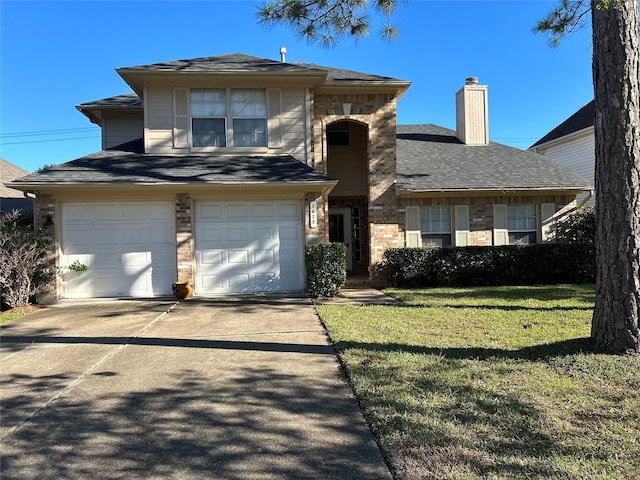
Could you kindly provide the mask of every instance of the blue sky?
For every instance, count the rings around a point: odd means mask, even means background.
[[[0,157],[31,172],[46,164],[59,164],[100,150],[100,130],[74,108],[78,104],[131,91],[114,70],[119,67],[238,52],[278,60],[280,46],[287,47],[287,62],[301,61],[389,76],[413,83],[398,104],[398,123],[431,123],[455,129],[454,95],[468,76],[479,76],[479,83],[489,86],[489,130],[491,140],[525,149],[593,98],[590,26],[567,37],[557,49],[549,47],[546,38],[532,33],[533,24],[553,7],[554,2],[517,0],[507,1],[415,1],[394,14],[393,23],[400,28],[400,38],[390,44],[377,39],[375,26],[370,37],[358,42],[345,38],[336,48],[328,50],[302,41],[286,27],[266,28],[256,22],[257,2],[249,1],[14,1],[0,0]]]

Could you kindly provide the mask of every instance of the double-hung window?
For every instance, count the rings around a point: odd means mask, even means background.
[[[193,147],[267,147],[267,105],[266,90],[260,89],[199,88],[191,90],[190,95],[191,119],[191,141]]]
[[[420,226],[422,241],[422,246],[426,246],[443,247],[452,245],[452,238],[451,207],[420,207]]]
[[[509,244],[532,244],[537,243],[537,226],[536,205],[531,204],[527,205],[508,205],[507,210],[507,221],[509,240]]]
[[[233,147],[265,147],[267,143],[266,134],[267,124],[266,91],[263,89],[231,89],[231,105],[233,136]]]
[[[226,127],[227,105],[225,89],[202,88],[200,89],[192,89],[190,94],[192,125],[192,147],[226,147]]]

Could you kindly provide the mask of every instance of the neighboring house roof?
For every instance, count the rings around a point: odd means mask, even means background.
[[[33,210],[33,201],[25,198],[23,192],[9,187],[5,184],[29,174],[27,171],[5,160],[0,158],[0,211],[5,212],[9,212],[15,209],[20,210],[26,214],[32,214]]]
[[[40,186],[142,185],[197,184],[255,185],[262,184],[294,184],[317,185],[320,190],[333,187],[336,182],[289,155],[277,156],[209,155],[163,155],[139,153],[135,147],[140,141],[123,144],[120,149],[105,150],[65,163],[49,168],[45,171],[29,175],[19,180],[15,185],[24,188],[36,188]]]
[[[397,125],[397,184],[401,193],[422,192],[467,191],[534,190],[584,190],[593,188],[588,181],[539,154],[518,149],[492,142],[488,145],[478,146],[464,145],[456,136],[454,131],[434,125]]]
[[[531,146],[530,149],[534,148],[552,141],[594,126],[595,108],[595,102],[593,100],[580,109],[566,120],[552,130]]]

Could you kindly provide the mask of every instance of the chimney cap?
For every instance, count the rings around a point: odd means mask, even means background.
[[[465,80],[465,84],[468,85],[477,85],[478,83],[478,77],[467,77]]]

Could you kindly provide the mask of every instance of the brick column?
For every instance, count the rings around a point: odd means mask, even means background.
[[[194,250],[193,245],[194,244],[192,227],[193,225],[192,218],[191,199],[190,194],[176,194],[175,210],[176,220],[177,265],[177,281],[185,281],[194,282],[193,273]]]

